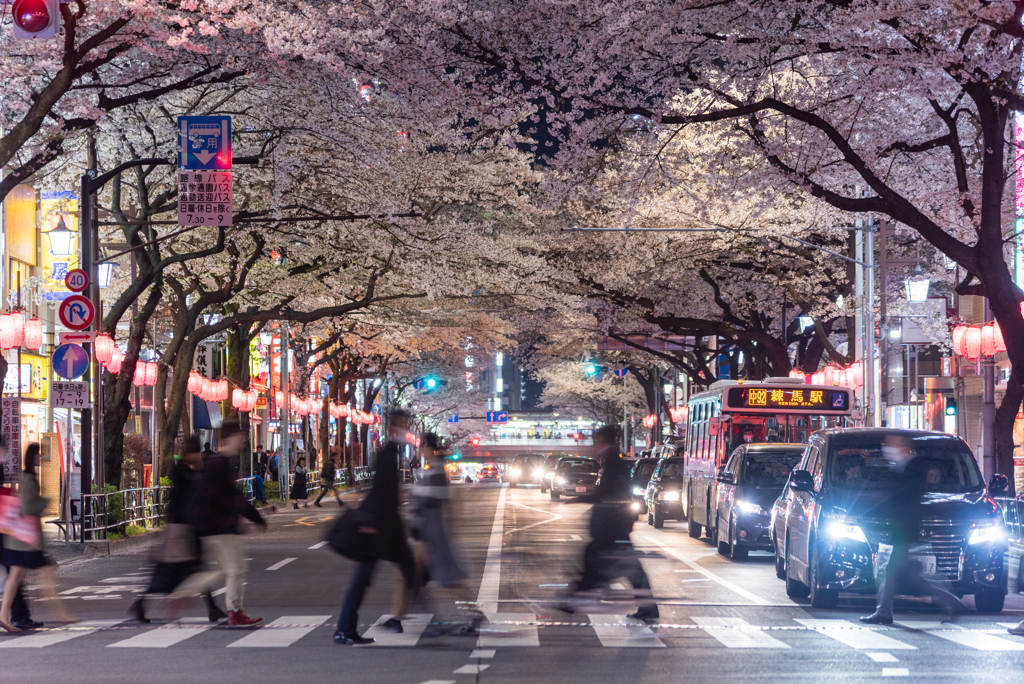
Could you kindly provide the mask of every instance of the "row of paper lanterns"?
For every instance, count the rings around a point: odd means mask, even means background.
[[[811,385],[841,386],[855,389],[863,386],[863,363],[858,361],[844,368],[831,364],[816,372],[809,375],[797,369],[790,370],[789,377],[804,379]]]
[[[25,346],[31,350],[36,351],[41,348],[43,340],[43,332],[42,321],[34,318],[26,321],[23,313],[17,311],[0,314],[0,349],[5,350]]]
[[[258,400],[258,391],[254,389],[247,391],[237,388],[232,391],[232,406],[240,411],[249,412],[254,409]]]
[[[981,327],[960,325],[953,328],[952,335],[952,346],[954,355],[961,356],[974,360],[984,356],[993,356],[997,353],[1006,351],[1006,346],[998,323],[992,323]]]

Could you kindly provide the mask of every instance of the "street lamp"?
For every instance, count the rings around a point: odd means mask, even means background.
[[[54,256],[60,256],[64,257],[73,255],[74,232],[69,229],[65,223],[63,215],[59,215],[59,219],[56,227],[46,233],[50,240],[51,246],[51,254]]]
[[[110,262],[103,262],[98,265],[98,270],[99,288],[107,288],[110,286],[114,264]]]
[[[923,303],[927,301],[930,284],[930,279],[925,277],[919,264],[916,264],[913,275],[905,281],[905,285],[908,301],[912,303]]]

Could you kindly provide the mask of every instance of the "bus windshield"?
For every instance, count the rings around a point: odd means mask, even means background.
[[[845,426],[845,416],[827,416],[800,414],[770,414],[746,415],[735,413],[729,415],[729,452],[745,443],[806,443],[811,433],[823,429]]]

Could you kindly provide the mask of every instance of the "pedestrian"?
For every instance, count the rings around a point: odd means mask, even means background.
[[[433,433],[427,433],[420,439],[423,474],[419,483],[412,489],[413,513],[411,528],[414,553],[417,563],[417,575],[416,586],[421,587],[427,579],[445,589],[455,589],[457,593],[457,605],[466,607],[474,603],[466,583],[468,575],[456,553],[451,534],[446,521],[451,490],[444,467],[445,452],[441,448],[437,435]],[[471,617],[470,625],[461,627],[462,634],[477,634],[485,616],[477,609],[470,609]],[[443,630],[438,630],[435,635],[441,634]]]
[[[144,602],[147,595],[172,593],[187,578],[201,568],[201,561],[199,541],[196,531],[203,461],[197,436],[185,438],[182,455],[172,468],[171,475],[172,488],[168,505],[167,524],[149,585],[143,594],[133,602],[128,611],[131,617],[140,623],[149,623],[145,610]],[[202,594],[207,609],[209,622],[217,622],[225,618],[226,614],[218,608],[209,590]]]
[[[269,468],[271,480],[275,482],[279,482],[278,475],[278,471],[279,457],[278,459],[279,449],[275,449],[273,454],[269,460]]]
[[[268,471],[269,457],[267,452],[264,448],[264,444],[258,444],[256,456],[257,458],[257,471],[262,479],[266,479]]]
[[[209,441],[205,441],[202,453],[202,457],[205,459],[210,457],[214,455],[214,451],[211,448],[211,444]]]
[[[921,576],[921,564],[910,556],[910,546],[920,535],[926,496],[932,476],[926,456],[913,456],[913,440],[897,435],[886,436],[882,451],[894,467],[901,470],[892,494],[881,506],[889,512],[892,547],[890,556],[884,567],[882,583],[877,592],[875,613],[859,618],[862,623],[888,625],[893,623],[893,604],[897,587],[913,595],[929,595],[943,610],[943,622],[949,621],[955,613],[967,609],[957,597]]]
[[[298,457],[294,473],[294,479],[291,491],[291,497],[293,500],[293,509],[299,510],[298,501],[301,500],[304,502],[304,508],[308,508],[307,479],[308,470],[305,465],[306,461],[305,457]]]
[[[3,547],[3,564],[8,570],[0,612],[0,630],[9,633],[17,633],[22,630],[10,623],[12,605],[19,591],[22,578],[30,571],[39,570],[43,580],[38,585],[60,616],[58,623],[71,624],[79,621],[68,610],[66,605],[57,592],[53,562],[43,551],[41,516],[47,505],[48,500],[40,495],[40,487],[36,472],[40,452],[39,443],[32,443],[27,446],[23,461],[23,469],[19,489],[21,515],[27,517],[37,532],[35,542],[27,542],[10,535],[5,535]]]
[[[602,464],[600,483],[593,494],[576,497],[572,503],[593,503],[590,525],[591,540],[584,552],[584,567],[581,578],[576,585],[576,594],[586,596],[617,577],[624,577],[632,583],[634,595],[641,599],[638,610],[626,617],[648,621],[660,618],[657,604],[652,600],[649,580],[631,543],[630,535],[636,515],[632,508],[631,469],[628,462],[621,458],[618,449],[619,435],[617,426],[607,425],[595,430],[593,438],[596,457]],[[576,610],[571,604],[563,604],[561,608],[571,613]]]
[[[367,588],[370,586],[377,559],[398,563],[408,587],[415,587],[415,566],[411,551],[408,545],[399,511],[399,446],[409,443],[409,412],[398,408],[389,414],[389,441],[378,454],[372,489],[360,505],[359,510],[369,515],[373,522],[365,529],[375,537],[376,542],[373,559],[358,564],[349,585],[334,636],[334,643],[352,645],[373,643],[373,639],[360,636],[357,631],[358,613]],[[394,631],[401,631],[400,618],[399,623]],[[400,609],[397,614],[402,615],[405,609]]]
[[[196,527],[204,560],[217,562],[217,570],[207,570],[191,575],[170,597],[176,604],[187,597],[213,590],[223,583],[226,589],[227,627],[255,627],[264,622],[262,618],[249,616],[243,609],[244,587],[247,570],[244,539],[241,534],[240,524],[242,516],[266,530],[266,523],[257,511],[237,487],[228,455],[237,455],[244,446],[245,436],[237,419],[229,419],[221,427],[221,442],[224,453],[213,455],[203,460],[199,497],[199,512]]]
[[[32,620],[28,603],[25,597],[23,586],[19,585],[11,605],[11,619],[10,624],[19,629],[23,630],[38,629],[44,627],[44,623]],[[0,439],[0,495],[8,495],[13,496],[13,492],[5,486],[5,477],[2,463],[6,458],[7,447]],[[0,535],[0,564],[3,564],[3,535]],[[5,574],[10,572],[10,568],[4,564]]]
[[[263,478],[259,472],[253,474],[252,482],[253,498],[263,504],[266,504],[265,495],[265,487]]]
[[[338,447],[334,447],[326,458],[321,473],[321,491],[313,505],[317,507],[322,507],[320,503],[324,495],[330,492],[334,494],[340,506],[341,502],[335,491],[336,467],[334,456],[339,453]]]

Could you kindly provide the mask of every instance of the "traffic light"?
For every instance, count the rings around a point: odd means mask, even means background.
[[[15,0],[12,7],[13,20],[12,24],[14,39],[40,39],[55,38],[60,19],[59,0]]]
[[[957,413],[957,406],[956,399],[952,398],[947,398],[945,406],[945,414],[948,416],[955,416]]]
[[[452,461],[453,460],[459,460],[461,457],[461,453],[457,452],[454,452],[451,456]]]
[[[477,437],[473,437],[471,440],[471,445],[475,447],[479,445],[481,440]]]
[[[594,376],[598,374],[599,369],[596,364],[591,363],[586,365],[585,371],[588,376]]]

